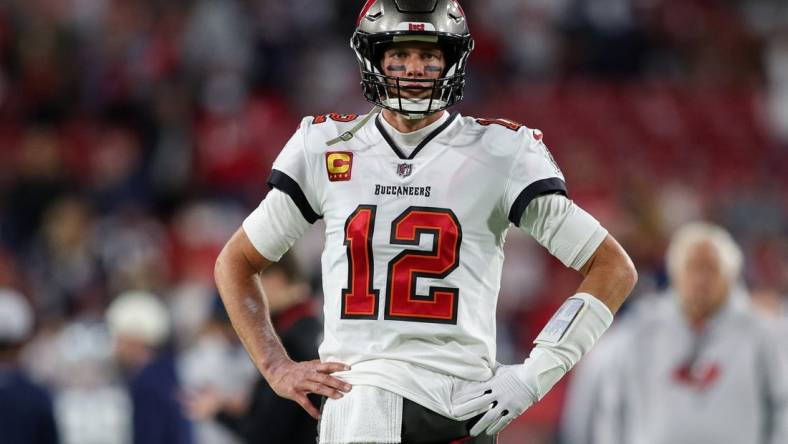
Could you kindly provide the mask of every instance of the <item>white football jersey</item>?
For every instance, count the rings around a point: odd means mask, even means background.
[[[542,140],[542,133],[506,120],[465,117],[454,114],[424,139],[408,157],[402,154],[376,115],[349,139],[330,146],[326,143],[354,127],[364,116],[331,114],[306,118],[275,161],[269,184],[290,196],[308,222],[325,219],[325,247],[322,256],[325,326],[324,340],[320,348],[321,360],[348,363],[353,369],[340,375],[353,384],[368,384],[391,390],[447,416],[452,416],[448,402],[453,378],[482,381],[491,378],[495,367],[496,305],[504,257],[504,237],[511,222],[517,224],[531,199],[546,193],[566,193],[564,178]]]

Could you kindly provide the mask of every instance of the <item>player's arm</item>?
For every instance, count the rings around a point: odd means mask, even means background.
[[[318,418],[319,412],[305,396],[310,393],[337,398],[350,389],[349,384],[329,375],[334,372],[349,369],[346,365],[339,363],[322,363],[317,360],[304,362],[294,362],[287,354],[272,325],[264,291],[258,275],[284,254],[309,225],[303,218],[295,204],[281,191],[274,189],[229,240],[217,258],[214,275],[216,284],[233,326],[253,362],[272,388],[278,395],[296,401],[313,417]]]
[[[596,300],[603,303],[612,314],[616,313],[636,283],[637,273],[631,259],[620,245],[597,220],[565,196],[560,194],[550,194],[535,198],[527,207],[520,222],[520,227],[566,266],[579,271],[584,277],[576,293],[592,294]]]
[[[536,339],[536,346],[523,364],[501,367],[492,379],[483,384],[472,385],[455,396],[455,413],[460,415],[493,405],[470,432],[475,435],[485,431],[489,434],[495,434],[547,393],[588,351],[612,322],[614,315],[636,283],[637,274],[631,260],[621,247],[596,220],[563,195],[551,194],[534,198],[527,206],[522,217],[520,226],[566,265],[579,271],[585,276],[576,294],[569,297]]]
[[[612,314],[616,313],[633,288],[637,280],[637,272],[630,258],[621,246],[612,236],[608,234],[589,260],[585,264],[580,271],[584,278],[576,292],[581,293],[593,294],[597,299],[605,304]]]

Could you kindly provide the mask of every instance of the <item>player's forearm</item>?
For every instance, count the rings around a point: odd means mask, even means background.
[[[615,314],[631,292],[637,280],[637,272],[631,260],[624,250],[612,236],[608,235],[591,258],[581,270],[585,277],[578,289],[578,293],[589,293],[601,301]]]
[[[289,359],[272,325],[266,300],[258,276],[259,270],[248,262],[237,249],[232,248],[232,239],[219,256],[216,263],[214,275],[217,287],[233,326],[246,350],[261,373],[266,377],[274,367]]]
[[[585,277],[576,294],[569,298],[557,312],[535,340],[536,345],[518,373],[534,397],[534,401],[541,400],[560,378],[574,366],[594,345],[599,338],[609,327],[613,320],[613,314],[617,311],[632,289],[637,279],[637,275],[630,259],[616,241],[609,234],[603,241],[581,270]]]
[[[593,346],[613,321],[613,312],[618,309],[635,284],[637,277],[634,267],[623,249],[608,235],[580,271],[586,276],[577,292],[565,301],[535,340],[536,346],[522,365],[502,366],[491,379],[482,384],[475,385],[469,390],[458,393],[455,398],[455,413],[460,415],[486,405],[492,406],[470,431],[475,436],[484,431],[491,435],[499,431],[532,405],[542,399],[551,389]]]

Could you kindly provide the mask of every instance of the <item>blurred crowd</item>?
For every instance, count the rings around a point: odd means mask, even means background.
[[[213,285],[212,268],[219,249],[266,192],[265,182],[271,163],[303,115],[331,112],[365,112],[357,65],[347,43],[363,1],[251,0],[6,0],[0,3],[0,287],[20,292],[34,308],[35,333],[19,355],[23,367],[54,396],[54,410],[63,443],[125,443],[131,438],[130,402],[106,321],[109,304],[132,291],[152,295],[166,307],[172,336],[157,345],[172,354],[184,393],[217,390],[232,396],[247,391],[256,381],[255,371],[229,330]],[[743,275],[756,306],[770,317],[785,317],[788,293],[788,51],[788,4],[781,0],[465,0],[476,49],[470,59],[467,95],[459,110],[468,115],[511,118],[540,129],[567,177],[570,196],[602,221],[632,255],[641,277],[634,299],[664,288],[668,280],[663,258],[671,232],[688,221],[708,218],[727,228],[744,250]],[[523,234],[510,233],[499,309],[499,361],[520,361],[541,327],[579,281]],[[513,428],[539,442],[555,440],[565,390],[562,385]],[[319,301],[321,234],[319,224],[296,245],[294,255]],[[226,428],[203,418],[192,423],[195,442],[232,443],[240,439]]]

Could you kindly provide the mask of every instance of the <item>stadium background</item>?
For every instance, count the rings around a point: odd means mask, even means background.
[[[102,316],[109,301],[128,289],[149,289],[172,306],[178,344],[191,385],[212,384],[232,392],[251,371],[240,354],[194,363],[215,300],[211,269],[218,250],[265,193],[270,164],[303,115],[367,112],[369,105],[361,98],[357,65],[347,43],[362,1],[258,0],[6,0],[0,3],[0,286],[20,289],[37,308],[37,335],[25,353],[26,366],[55,393],[58,419],[65,442],[123,442],[125,404],[118,392]],[[746,251],[746,279],[760,308],[779,312],[788,289],[788,4],[779,0],[467,0],[463,2],[477,46],[470,60],[467,93],[459,111],[477,117],[506,117],[544,131],[546,141],[564,171],[572,198],[600,219],[632,255],[641,277],[634,298],[665,286],[663,255],[667,238],[676,226],[690,220],[705,218],[729,228]],[[510,232],[499,314],[499,361],[512,363],[525,357],[532,337],[580,280],[522,234]],[[556,442],[565,383],[509,428],[501,442]],[[320,228],[316,228],[295,247],[319,294]],[[201,424],[204,442],[227,442],[228,437],[211,424]]]

